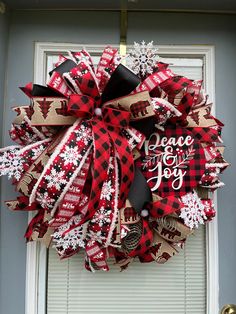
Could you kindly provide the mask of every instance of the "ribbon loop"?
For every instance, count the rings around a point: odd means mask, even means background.
[[[86,117],[90,118],[93,116],[94,110],[94,102],[93,98],[86,95],[82,95],[74,94],[69,97],[69,99],[67,109],[67,111],[68,113],[77,117]]]
[[[103,118],[104,122],[109,126],[112,126],[122,128],[127,128],[129,124],[130,116],[131,115],[130,112],[123,110],[119,110],[114,108],[104,107],[102,110]]]

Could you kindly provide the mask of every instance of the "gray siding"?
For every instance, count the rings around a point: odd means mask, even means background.
[[[2,123],[2,116],[4,99],[5,83],[6,64],[7,60],[7,53],[8,35],[9,17],[8,13],[2,14],[0,12],[0,104],[1,116],[0,120]],[[0,141],[2,141],[2,128],[0,128],[0,136],[1,140]]]
[[[87,44],[119,44],[119,14],[111,12],[104,13],[100,12],[45,12],[19,11],[11,13],[10,22],[7,81],[7,87],[3,131],[3,141],[4,145],[10,144],[8,130],[14,115],[10,111],[10,107],[16,104],[25,104],[29,100],[16,88],[32,80],[33,74],[34,41],[43,41],[68,42]],[[165,13],[129,13],[129,20],[128,41],[154,40],[156,44],[210,44],[216,46],[216,98],[217,114],[226,124],[223,135],[227,147],[226,156],[232,163],[236,158],[236,149],[234,137],[236,125],[234,119],[236,115],[234,91],[236,79],[235,68],[236,42],[235,34],[236,24],[234,16]],[[25,265],[26,247],[23,236],[27,222],[27,213],[12,213],[2,206],[1,211],[1,284],[0,314],[24,314]],[[236,302],[236,276],[234,271],[236,258],[236,247],[232,242],[236,237],[236,215],[234,207],[236,203],[234,182],[235,164],[223,176],[226,187],[218,192],[218,200],[219,238],[220,254],[220,304]],[[4,178],[1,189],[2,199],[12,199],[15,195],[8,181]],[[6,30],[2,31],[2,21],[0,16],[0,64],[2,68],[2,42],[4,46]],[[0,83],[3,78],[0,73]],[[0,88],[0,101],[2,92]]]

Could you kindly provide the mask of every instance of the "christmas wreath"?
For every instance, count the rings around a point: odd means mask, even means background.
[[[4,148],[0,150],[0,175],[8,175],[20,194],[16,200],[6,201],[6,205],[12,210],[23,211],[35,211],[35,215],[29,224],[25,236],[27,241],[38,240],[54,246],[61,258],[68,258],[84,248],[85,254],[85,268],[91,271],[100,270],[109,270],[108,259],[113,257],[122,270],[137,256],[141,262],[151,262],[164,263],[182,248],[187,238],[199,225],[211,220],[215,215],[211,192],[223,185],[218,176],[228,165],[222,155],[224,150],[220,135],[223,124],[211,114],[211,105],[202,89],[202,81],[195,81],[173,73],[159,57],[151,42],[147,44],[135,44],[126,59],[127,67],[121,63],[122,59],[117,50],[110,47],[105,48],[97,67],[93,64],[91,57],[87,51],[71,52],[66,57],[61,55],[58,62],[50,73],[46,87],[30,83],[20,89],[30,98],[30,105],[12,108],[17,114],[10,131],[10,137],[17,145]]]

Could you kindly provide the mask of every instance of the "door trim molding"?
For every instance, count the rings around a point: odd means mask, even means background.
[[[27,243],[26,272],[25,314],[45,314],[46,302],[46,298],[45,294],[46,288],[47,260],[47,249],[39,243],[33,242]],[[204,67],[203,76],[205,84],[205,90],[209,96],[209,100],[213,103],[213,112],[215,112],[215,53],[214,46],[202,45],[160,45],[158,48],[159,55],[167,57],[175,56],[188,57],[201,57],[204,61]],[[206,252],[207,274],[207,314],[219,313],[219,267],[218,244],[218,224],[216,216],[213,222],[206,225]],[[47,56],[60,53],[65,53],[69,50],[75,51],[83,48],[83,45],[69,43],[35,42],[34,69],[34,82],[40,84],[44,84],[44,79],[46,76]],[[87,50],[96,55],[102,52],[104,45],[86,45]],[[217,209],[217,197],[215,193],[214,202]],[[28,219],[32,219],[31,214]]]

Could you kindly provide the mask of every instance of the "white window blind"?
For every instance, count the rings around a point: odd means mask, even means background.
[[[47,314],[98,314],[102,313],[117,314],[123,313],[128,314],[174,314],[206,314],[206,292],[205,275],[206,271],[205,262],[205,233],[202,226],[195,234],[189,238],[185,249],[171,259],[166,263],[162,265],[154,263],[144,264],[140,264],[138,260],[133,262],[126,271],[120,272],[117,267],[111,264],[111,270],[107,273],[101,272],[91,273],[85,270],[83,266],[83,254],[77,255],[68,260],[59,261],[56,252],[52,249],[49,250],[48,271]]]
[[[138,261],[134,261],[126,271],[120,273],[117,266],[110,264],[110,273],[101,272],[91,273],[85,270],[83,264],[83,252],[67,260],[60,261],[54,249],[49,248],[47,279],[47,314],[97,314],[101,313],[118,314],[122,313],[127,314],[163,314],[206,314],[206,258],[205,235],[205,228],[201,227],[188,240],[184,249],[177,255],[172,258],[166,263],[162,265],[154,263],[142,264]],[[175,73],[186,76],[193,79],[202,79],[202,75],[203,63],[201,59],[166,58],[166,62],[170,64]],[[48,56],[48,69],[55,61],[55,56]]]

